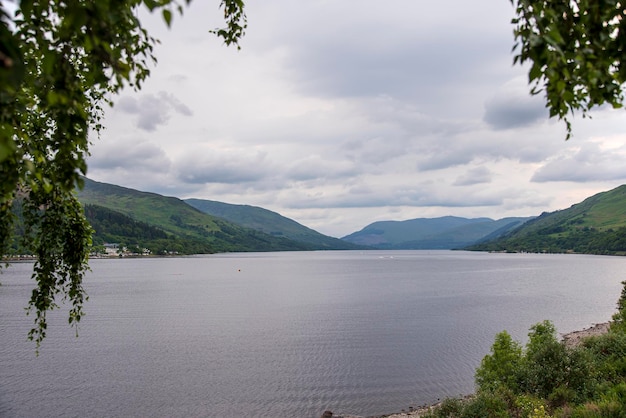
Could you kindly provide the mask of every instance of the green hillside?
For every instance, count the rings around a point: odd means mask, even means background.
[[[225,220],[208,215],[190,206],[181,200],[173,197],[166,197],[153,193],[149,193],[85,179],[85,187],[77,193],[82,205],[93,205],[123,214],[131,219],[159,229],[167,233],[170,238],[187,242],[188,246],[199,247],[203,253],[216,252],[264,251],[307,250],[315,248],[305,243],[296,242],[282,237],[276,237],[231,223]]]
[[[497,232],[500,234],[525,222],[528,218],[505,218],[497,221],[487,218],[475,218],[471,219],[451,216],[436,218],[421,218],[402,221],[382,221],[373,223],[360,230],[341,239],[361,245],[367,245],[381,249],[450,249],[463,247],[474,243]]]
[[[520,227],[494,240],[490,240],[467,248],[473,250],[537,252],[571,252],[601,254],[626,254],[626,184],[612,190],[594,195],[567,209],[549,213],[545,213]]]
[[[245,227],[254,229],[276,237],[282,237],[312,245],[319,249],[333,250],[356,249],[363,247],[354,244],[321,234],[275,212],[255,206],[230,204],[208,200],[196,199],[186,199],[185,202],[191,206],[203,212],[226,220]]]
[[[101,206],[86,204],[84,208],[86,217],[94,230],[93,238],[93,252],[100,253],[105,251],[104,244],[111,243],[119,244],[122,248],[126,248],[129,253],[143,254],[146,249],[152,254],[196,254],[213,252],[208,240],[186,236],[182,237],[165,231],[159,228],[134,219],[121,213]]]

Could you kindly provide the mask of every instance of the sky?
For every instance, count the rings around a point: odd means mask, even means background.
[[[342,237],[377,221],[451,216],[502,218],[512,216],[530,216],[566,208],[590,196],[626,183],[626,111],[603,108],[593,112],[591,119],[573,118],[573,137],[566,142],[565,124],[549,118],[542,95],[530,96],[525,67],[513,66],[513,7],[508,0],[387,1],[355,0],[249,0],[246,5],[248,28],[240,49],[226,46],[208,30],[223,26],[218,0],[196,0],[167,28],[159,14],[140,13],[147,30],[162,42],[155,50],[158,62],[141,91],[124,90],[106,112],[103,133],[93,140],[87,175],[94,180],[180,198],[195,198],[265,207],[329,236]]]

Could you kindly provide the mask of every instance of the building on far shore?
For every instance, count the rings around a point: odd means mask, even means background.
[[[106,256],[118,256],[121,254],[119,246],[119,244],[115,243],[106,243],[104,244],[105,252]]]

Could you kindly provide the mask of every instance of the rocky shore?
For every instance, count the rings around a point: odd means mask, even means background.
[[[584,338],[600,335],[607,333],[610,326],[610,322],[605,322],[603,323],[595,324],[588,328],[581,330],[575,331],[562,335],[562,341],[569,347],[574,347],[580,344]],[[417,407],[410,407],[408,411],[404,411],[387,415],[368,417],[366,418],[412,418],[421,417],[441,403],[436,403],[436,404]],[[335,415],[330,411],[325,411],[321,416],[321,418],[363,418],[365,417],[350,415]],[[465,398],[469,399],[473,395],[469,395]]]
[[[600,335],[604,334],[608,332],[610,325],[609,321],[604,323],[595,324],[591,327],[583,330],[576,331],[563,335],[562,339],[568,347],[574,347],[580,344],[583,339],[588,337]]]

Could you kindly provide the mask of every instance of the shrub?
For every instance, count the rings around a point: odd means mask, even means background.
[[[507,418],[510,416],[506,402],[496,395],[485,393],[481,393],[465,405],[461,418]]]
[[[463,403],[461,400],[453,398],[448,398],[443,401],[434,412],[433,417],[440,418],[457,418],[461,416],[463,409]]]
[[[622,281],[623,286],[622,291],[619,299],[617,303],[617,312],[612,316],[613,321],[611,325],[611,330],[617,331],[622,333],[626,332],[626,281]]]
[[[552,407],[561,407],[574,402],[577,400],[578,396],[577,392],[573,389],[564,385],[562,385],[557,387],[549,394],[548,399],[549,402]]]
[[[544,321],[531,327],[528,342],[524,348],[505,331],[497,334],[490,353],[484,357],[475,375],[478,393],[471,401],[447,400],[440,408],[427,416],[436,418],[517,417],[543,418],[552,413],[555,418],[587,418],[592,417],[621,418],[626,417],[626,280],[624,287],[608,334],[586,339],[579,347],[569,348],[562,342],[558,341],[555,326],[549,321]]]
[[[477,370],[475,376],[476,383],[480,391],[493,392],[503,387],[517,393],[519,388],[518,381],[519,370],[522,357],[522,349],[519,343],[513,340],[505,330],[496,335],[495,341],[491,348],[491,354],[484,357],[479,368]]]
[[[560,415],[560,417],[567,418],[624,418],[625,414],[624,405],[621,405],[618,401],[612,400],[603,400],[597,403],[588,403],[581,405],[570,411],[569,411],[567,415]]]
[[[529,340],[526,346],[526,350],[522,365],[521,376],[524,392],[546,398],[558,387],[566,384],[567,378],[567,351],[565,346],[556,339],[556,331],[552,323],[547,321],[532,326],[529,335]]]
[[[515,405],[517,416],[523,417],[527,417],[534,416],[535,410],[541,410],[545,411],[546,404],[545,400],[533,396],[527,395],[519,395],[515,401]]]
[[[616,332],[612,329],[608,334],[591,338],[585,341],[582,348],[589,356],[592,360],[599,380],[599,384],[611,386],[624,381],[626,377],[626,334]]]
[[[540,405],[539,407],[533,409],[533,411],[529,413],[528,417],[531,418],[549,418],[550,416],[546,411],[544,406]]]

